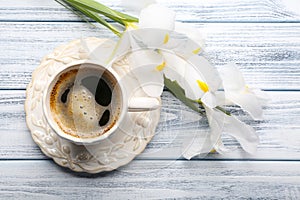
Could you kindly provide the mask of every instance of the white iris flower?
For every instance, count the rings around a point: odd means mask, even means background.
[[[246,85],[243,77],[241,72],[240,72],[235,64],[230,64],[223,67],[219,70],[223,81],[224,91],[225,89],[226,98],[246,111],[251,115],[253,119],[259,120],[263,118],[263,113],[262,106],[265,105],[268,100],[266,94],[258,89],[253,89]]]
[[[127,23],[127,30],[123,35],[119,42],[115,51],[115,55],[121,55],[128,54],[127,58],[132,71],[146,94],[152,97],[159,97],[162,93],[164,85],[164,74],[168,79],[175,80],[185,91],[185,95],[199,104],[199,106],[204,107],[211,129],[209,135],[201,141],[197,138],[193,138],[183,146],[184,150],[183,156],[188,159],[200,154],[201,155],[209,153],[213,149],[221,153],[228,151],[221,139],[222,133],[226,133],[234,137],[241,145],[244,150],[250,153],[255,153],[259,140],[253,128],[240,121],[235,117],[225,111],[220,107],[225,105],[229,102],[233,103],[248,111],[254,119],[261,119],[262,115],[262,102],[266,100],[265,94],[260,91],[251,89],[247,87],[241,73],[234,65],[229,65],[221,68],[218,72],[201,54],[203,47],[203,41],[199,30],[193,27],[180,23],[175,23],[175,13],[167,8],[151,1],[139,1],[139,5],[148,5],[140,10],[139,19],[139,23]],[[176,37],[176,34],[183,34],[185,38]]]
[[[221,140],[221,133],[227,133],[237,139],[245,151],[252,154],[256,152],[256,148],[259,142],[259,139],[252,127],[238,120],[235,116],[229,115],[221,111],[218,106],[223,106],[228,100],[248,111],[254,119],[261,119],[262,115],[262,105],[267,101],[267,97],[265,93],[259,90],[254,90],[245,85],[245,82],[241,73],[236,66],[231,64],[220,69],[223,85],[225,91],[223,95],[221,91],[216,91],[215,88],[211,89],[209,85],[199,80],[197,82],[200,89],[205,93],[201,99],[201,103],[205,109],[209,124],[211,128],[210,136],[205,145],[200,145],[191,140],[187,145],[183,156],[188,159],[189,159],[197,155],[208,153],[213,148],[220,153],[226,152],[228,150],[223,144]],[[209,76],[205,77],[209,79]]]

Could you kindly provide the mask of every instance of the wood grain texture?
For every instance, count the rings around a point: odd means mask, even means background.
[[[234,0],[190,0],[186,1],[178,0],[158,0],[158,2],[176,11],[177,15],[177,20],[199,22],[239,22],[243,21],[248,22],[264,22],[268,21],[283,22],[289,21],[298,22],[300,18],[300,11],[295,10],[291,3],[296,1],[290,0],[250,0],[246,1]],[[0,20],[3,21],[82,21],[80,19],[53,0],[22,0],[10,1],[0,0]],[[100,2],[119,11],[125,11],[120,4],[121,0],[101,0]]]
[[[0,167],[0,173],[1,177],[0,182],[1,187],[0,190],[1,198],[36,199],[46,198],[57,199],[127,199],[164,199],[168,198],[172,199],[176,198],[183,199],[227,199],[298,199],[300,190],[300,179],[299,162],[261,162],[207,161],[196,162],[190,161],[178,161],[174,162],[164,161],[134,161],[128,165],[110,173],[106,173],[94,175],[69,173],[70,171],[57,166],[53,163],[49,161],[2,161]]]
[[[265,120],[256,122],[250,119],[251,118],[238,110],[233,108],[232,112],[245,122],[252,125],[256,129],[261,141],[258,151],[255,155],[250,155],[245,153],[239,148],[230,153],[222,155],[218,154],[211,154],[205,159],[260,159],[273,160],[275,159],[300,160],[300,104],[299,100],[300,96],[300,92],[268,92],[273,101],[265,108]],[[163,106],[160,123],[156,131],[156,135],[152,141],[147,147],[143,154],[141,154],[137,159],[175,159],[180,157],[182,150],[181,146],[183,141],[189,136],[196,134],[204,134],[208,129],[206,120],[199,120],[198,115],[192,112],[183,105],[168,92],[164,92],[163,97]],[[23,105],[25,96],[24,91],[0,91],[0,159],[45,159],[45,157],[34,143],[26,126],[25,121],[25,115]],[[224,138],[226,144],[231,147],[238,146],[237,142],[233,139],[229,137]]]
[[[300,81],[299,77],[300,73],[300,24],[296,23],[278,23],[260,24],[252,23],[248,24],[240,23],[198,23],[194,24],[206,35],[206,57],[214,64],[218,67],[229,62],[235,62],[239,64],[249,85],[265,89],[283,89],[300,90]],[[51,52],[57,46],[78,38],[91,36],[102,37],[112,37],[117,40],[109,31],[103,28],[93,28],[89,25],[85,23],[34,23],[9,22],[5,23],[0,23],[1,36],[0,37],[0,48],[3,49],[0,53],[1,60],[0,71],[0,89],[24,89],[31,79],[31,73],[39,64],[42,57]]]

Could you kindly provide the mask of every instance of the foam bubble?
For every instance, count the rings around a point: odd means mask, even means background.
[[[86,88],[80,85],[74,85],[71,92],[70,93],[70,100],[68,103],[68,110],[70,110],[72,114],[71,118],[72,118],[76,130],[76,134],[80,137],[82,137],[88,133],[90,134],[88,135],[97,135],[97,133],[105,131],[102,128],[98,126],[99,116],[102,116],[103,112],[107,109],[97,104],[94,98],[89,98],[91,99],[86,98],[87,95],[92,96],[93,94]],[[74,97],[77,96],[77,98]]]

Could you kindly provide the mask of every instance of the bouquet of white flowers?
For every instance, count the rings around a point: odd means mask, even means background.
[[[201,115],[207,117],[211,130],[204,140],[195,138],[185,144],[183,156],[188,159],[200,154],[205,155],[214,150],[220,153],[228,151],[221,138],[222,133],[227,133],[237,139],[245,151],[251,153],[255,153],[259,140],[254,129],[239,120],[227,109],[227,105],[236,105],[249,113],[254,120],[262,119],[263,112],[262,107],[268,99],[265,93],[258,89],[254,89],[247,86],[241,73],[235,64],[229,64],[216,70],[204,56],[204,43],[199,30],[186,24],[175,21],[175,12],[151,0],[128,0],[123,2],[126,10],[138,15],[138,18],[109,8],[93,0],[56,0],[88,22],[92,19],[108,28],[120,38],[117,44],[112,51],[111,60],[125,55],[131,69],[146,94],[151,97],[160,97],[165,87],[177,98],[187,106]],[[91,56],[97,57],[101,53],[96,50]],[[106,21],[107,17],[114,22],[113,24]]]

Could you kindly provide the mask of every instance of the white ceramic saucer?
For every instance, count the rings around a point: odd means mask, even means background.
[[[27,88],[25,106],[27,125],[31,132],[32,137],[35,142],[41,149],[43,153],[54,160],[58,164],[64,167],[67,167],[74,171],[81,172],[96,173],[104,171],[110,171],[128,163],[143,151],[155,133],[155,129],[158,123],[160,115],[160,109],[152,111],[135,113],[126,113],[125,119],[122,125],[123,129],[119,129],[109,137],[98,144],[86,146],[81,145],[77,145],[58,136],[48,123],[44,115],[42,107],[42,97],[46,87],[54,73],[64,66],[73,62],[83,60],[88,60],[89,54],[81,45],[83,40],[76,40],[68,44],[56,48],[54,52],[44,57],[39,67],[32,73],[32,79]],[[123,76],[130,71],[125,59],[116,62],[114,67],[119,75]],[[87,38],[83,41],[92,48],[107,39]],[[133,89],[133,85],[138,86],[137,80],[133,77],[128,77],[129,83],[125,85],[129,91]],[[144,95],[142,92],[137,92],[138,96]]]

